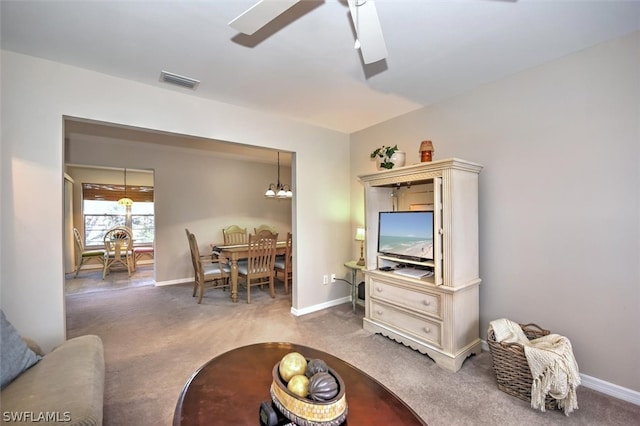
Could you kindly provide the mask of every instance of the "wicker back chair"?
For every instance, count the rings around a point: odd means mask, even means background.
[[[103,280],[110,271],[111,267],[120,264],[126,268],[130,277],[133,270],[132,248],[133,246],[133,239],[129,228],[122,226],[117,226],[106,232],[103,239],[105,247],[103,270]]]

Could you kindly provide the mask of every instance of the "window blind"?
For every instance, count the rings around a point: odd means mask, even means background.
[[[117,201],[125,196],[125,185],[82,183],[82,192],[83,200],[92,200]],[[138,186],[126,185],[126,196],[133,200],[135,202],[154,202],[154,188],[147,186]]]

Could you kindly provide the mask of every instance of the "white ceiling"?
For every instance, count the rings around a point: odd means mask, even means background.
[[[305,0],[253,36],[238,34],[226,24],[258,0],[146,1],[2,1],[0,11],[2,48],[227,103],[265,111],[342,132],[350,133],[596,44],[640,29],[640,1],[532,0],[377,0],[376,3],[389,54],[387,60],[364,66],[353,47],[354,38],[346,0]],[[200,85],[195,91],[168,85],[159,81],[161,69],[200,80]]]

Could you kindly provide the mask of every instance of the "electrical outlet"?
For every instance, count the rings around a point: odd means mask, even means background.
[[[331,282],[331,283],[335,283],[336,281],[336,274],[331,274],[330,278]]]
[[[326,285],[329,283],[329,279],[328,275],[324,274],[326,275],[323,275],[323,284]]]

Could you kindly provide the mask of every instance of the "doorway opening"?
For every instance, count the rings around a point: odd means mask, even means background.
[[[155,227],[154,174],[151,170],[131,169],[126,170],[128,181],[123,183],[124,169],[116,167],[103,167],[67,164],[65,169],[65,207],[65,260],[65,295],[151,285],[155,284]],[[104,270],[104,256],[95,255],[106,251],[104,239],[106,232],[115,227],[124,227],[132,232],[132,241],[130,250],[127,254],[132,269],[131,273],[125,268],[114,265]],[[133,202],[122,205],[118,202],[124,195]],[[87,256],[80,256],[81,252],[85,252]]]
[[[184,231],[186,227],[197,236],[203,252],[210,250],[212,245],[222,242],[222,229],[233,223],[252,230],[262,224],[276,226],[284,239],[288,231],[295,232],[295,199],[270,199],[265,196],[265,189],[278,173],[278,156],[281,169],[283,182],[291,182],[295,192],[295,153],[271,148],[146,129],[70,117],[65,117],[65,136],[64,155],[66,167],[76,164],[118,168],[121,174],[124,166],[153,170],[155,220],[155,253],[153,279],[158,286],[193,282],[193,268]],[[76,212],[75,221],[82,221],[82,217]],[[292,293],[296,290],[293,282]]]

